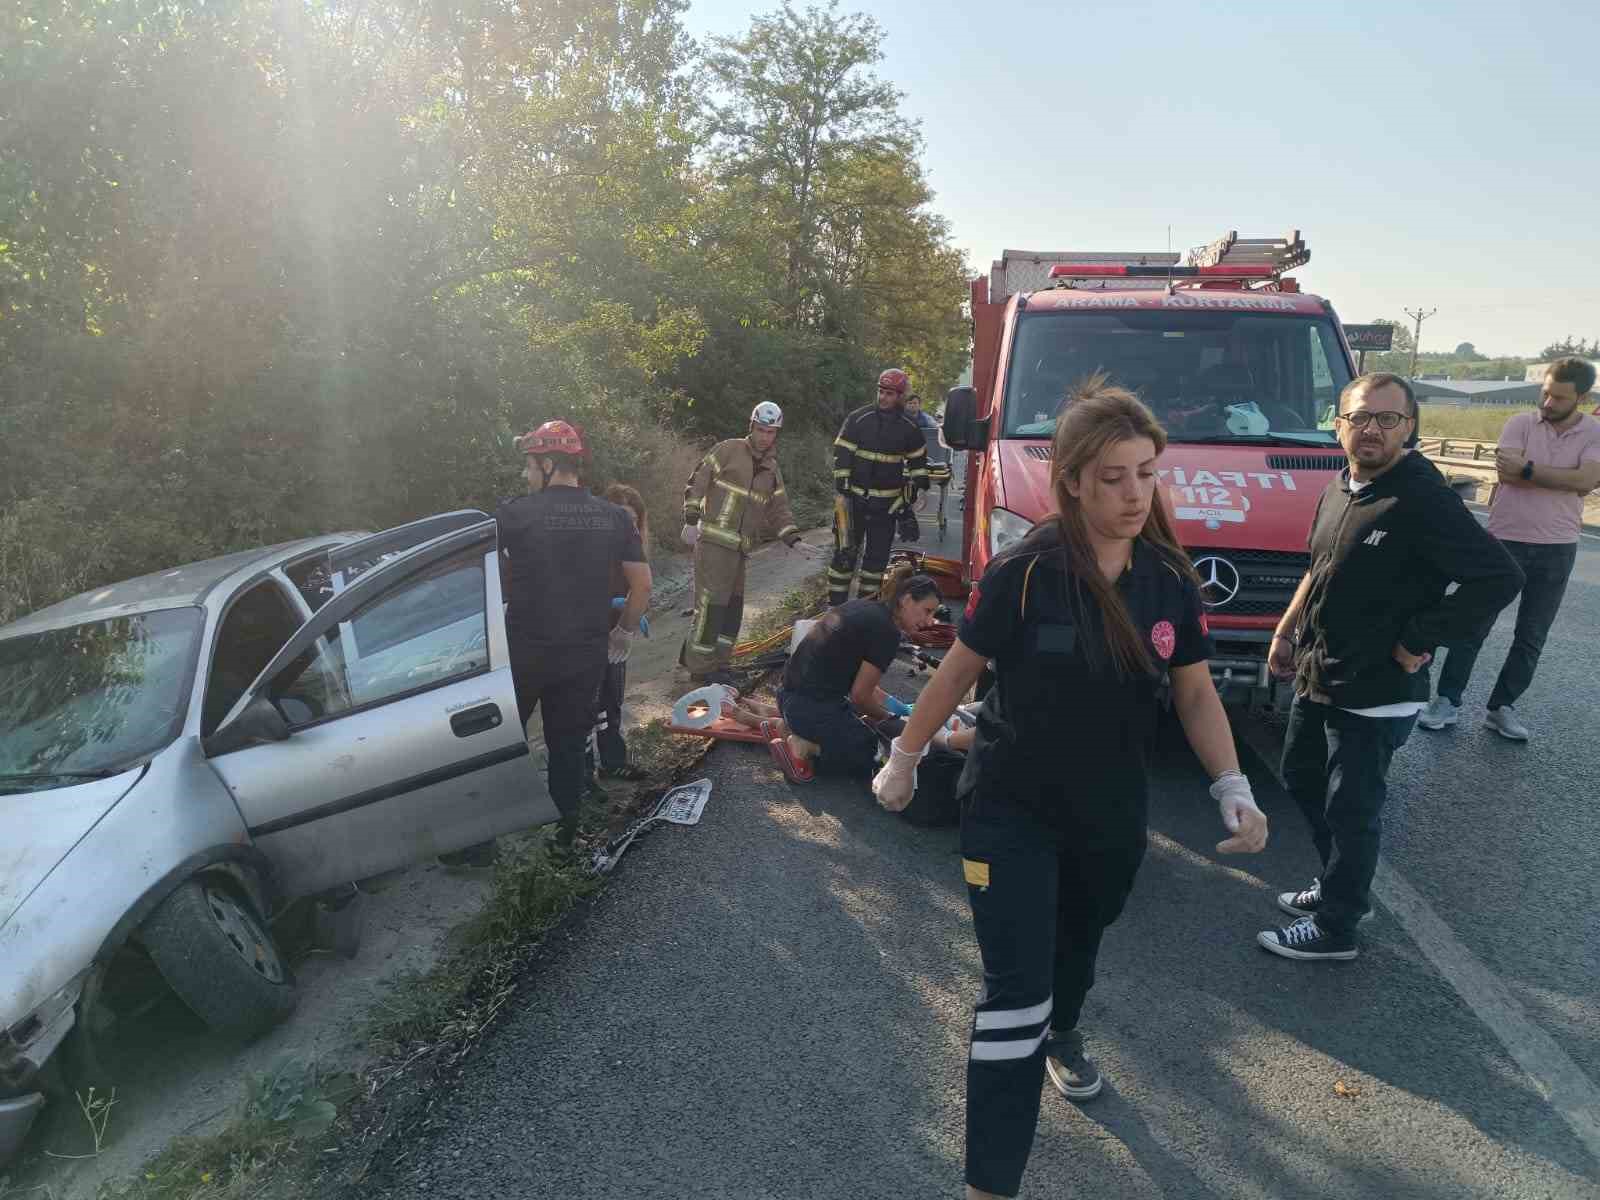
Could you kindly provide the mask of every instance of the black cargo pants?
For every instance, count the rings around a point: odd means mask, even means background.
[[[595,650],[579,653],[570,648],[512,647],[511,664],[520,721],[525,731],[536,708],[541,715],[548,760],[548,783],[550,795],[562,816],[557,841],[570,848],[577,830],[584,787],[585,755],[595,712],[595,701],[607,664],[605,644]]]

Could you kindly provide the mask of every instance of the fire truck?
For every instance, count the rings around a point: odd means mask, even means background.
[[[1163,424],[1170,441],[1158,464],[1161,496],[1198,571],[1215,648],[1211,671],[1224,701],[1253,708],[1281,706],[1288,699],[1265,663],[1271,635],[1308,565],[1307,535],[1318,496],[1346,460],[1333,434],[1331,414],[1354,369],[1349,345],[1331,304],[1302,290],[1286,273],[1310,260],[1299,230],[1282,237],[1242,239],[1234,231],[1181,257],[1173,253],[1004,252],[987,276],[972,281],[973,383],[948,392],[943,419],[944,442],[968,453],[962,555],[964,583],[979,579],[989,561],[1054,510],[1048,474],[1056,419],[1073,385],[1097,371],[1139,395]]]

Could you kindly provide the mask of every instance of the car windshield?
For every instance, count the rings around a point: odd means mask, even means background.
[[[155,752],[176,737],[185,715],[203,622],[202,611],[191,607],[116,618],[0,640],[0,792],[67,785],[114,773]]]
[[[1006,387],[1004,437],[1049,438],[1068,391],[1093,373],[1104,370],[1113,382],[1134,391],[1151,408],[1174,442],[1223,442],[1334,446],[1332,419],[1337,396],[1351,376],[1331,320],[1325,317],[1203,311],[1129,309],[1116,312],[1025,312],[1019,319]]]

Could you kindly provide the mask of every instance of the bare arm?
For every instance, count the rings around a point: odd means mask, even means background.
[[[1280,678],[1286,678],[1294,674],[1293,633],[1298,626],[1309,592],[1311,583],[1309,571],[1301,580],[1288,607],[1275,630],[1269,649],[1269,669]]]
[[[642,562],[624,562],[621,566],[628,589],[627,599],[619,624],[620,629],[632,631],[637,629],[641,618],[649,606],[652,587],[652,576],[649,564]]]
[[[988,661],[971,649],[958,638],[944,657],[937,671],[921,692],[907,725],[899,740],[902,747],[912,753],[920,753],[937,731],[942,728],[985,668]]]
[[[879,698],[883,694],[878,686],[883,672],[871,662],[862,662],[848,698],[857,711],[874,720],[885,720],[891,715]]]
[[[1173,700],[1188,741],[1213,781],[1226,771],[1238,771],[1239,765],[1229,721],[1212,680],[1207,662],[1203,661],[1169,670]]]

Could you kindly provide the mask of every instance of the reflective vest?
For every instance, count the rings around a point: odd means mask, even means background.
[[[699,524],[704,543],[748,553],[767,540],[783,540],[791,545],[800,539],[800,529],[795,525],[775,456],[757,460],[747,438],[725,440],[712,448],[692,475],[685,490],[684,524]]]

